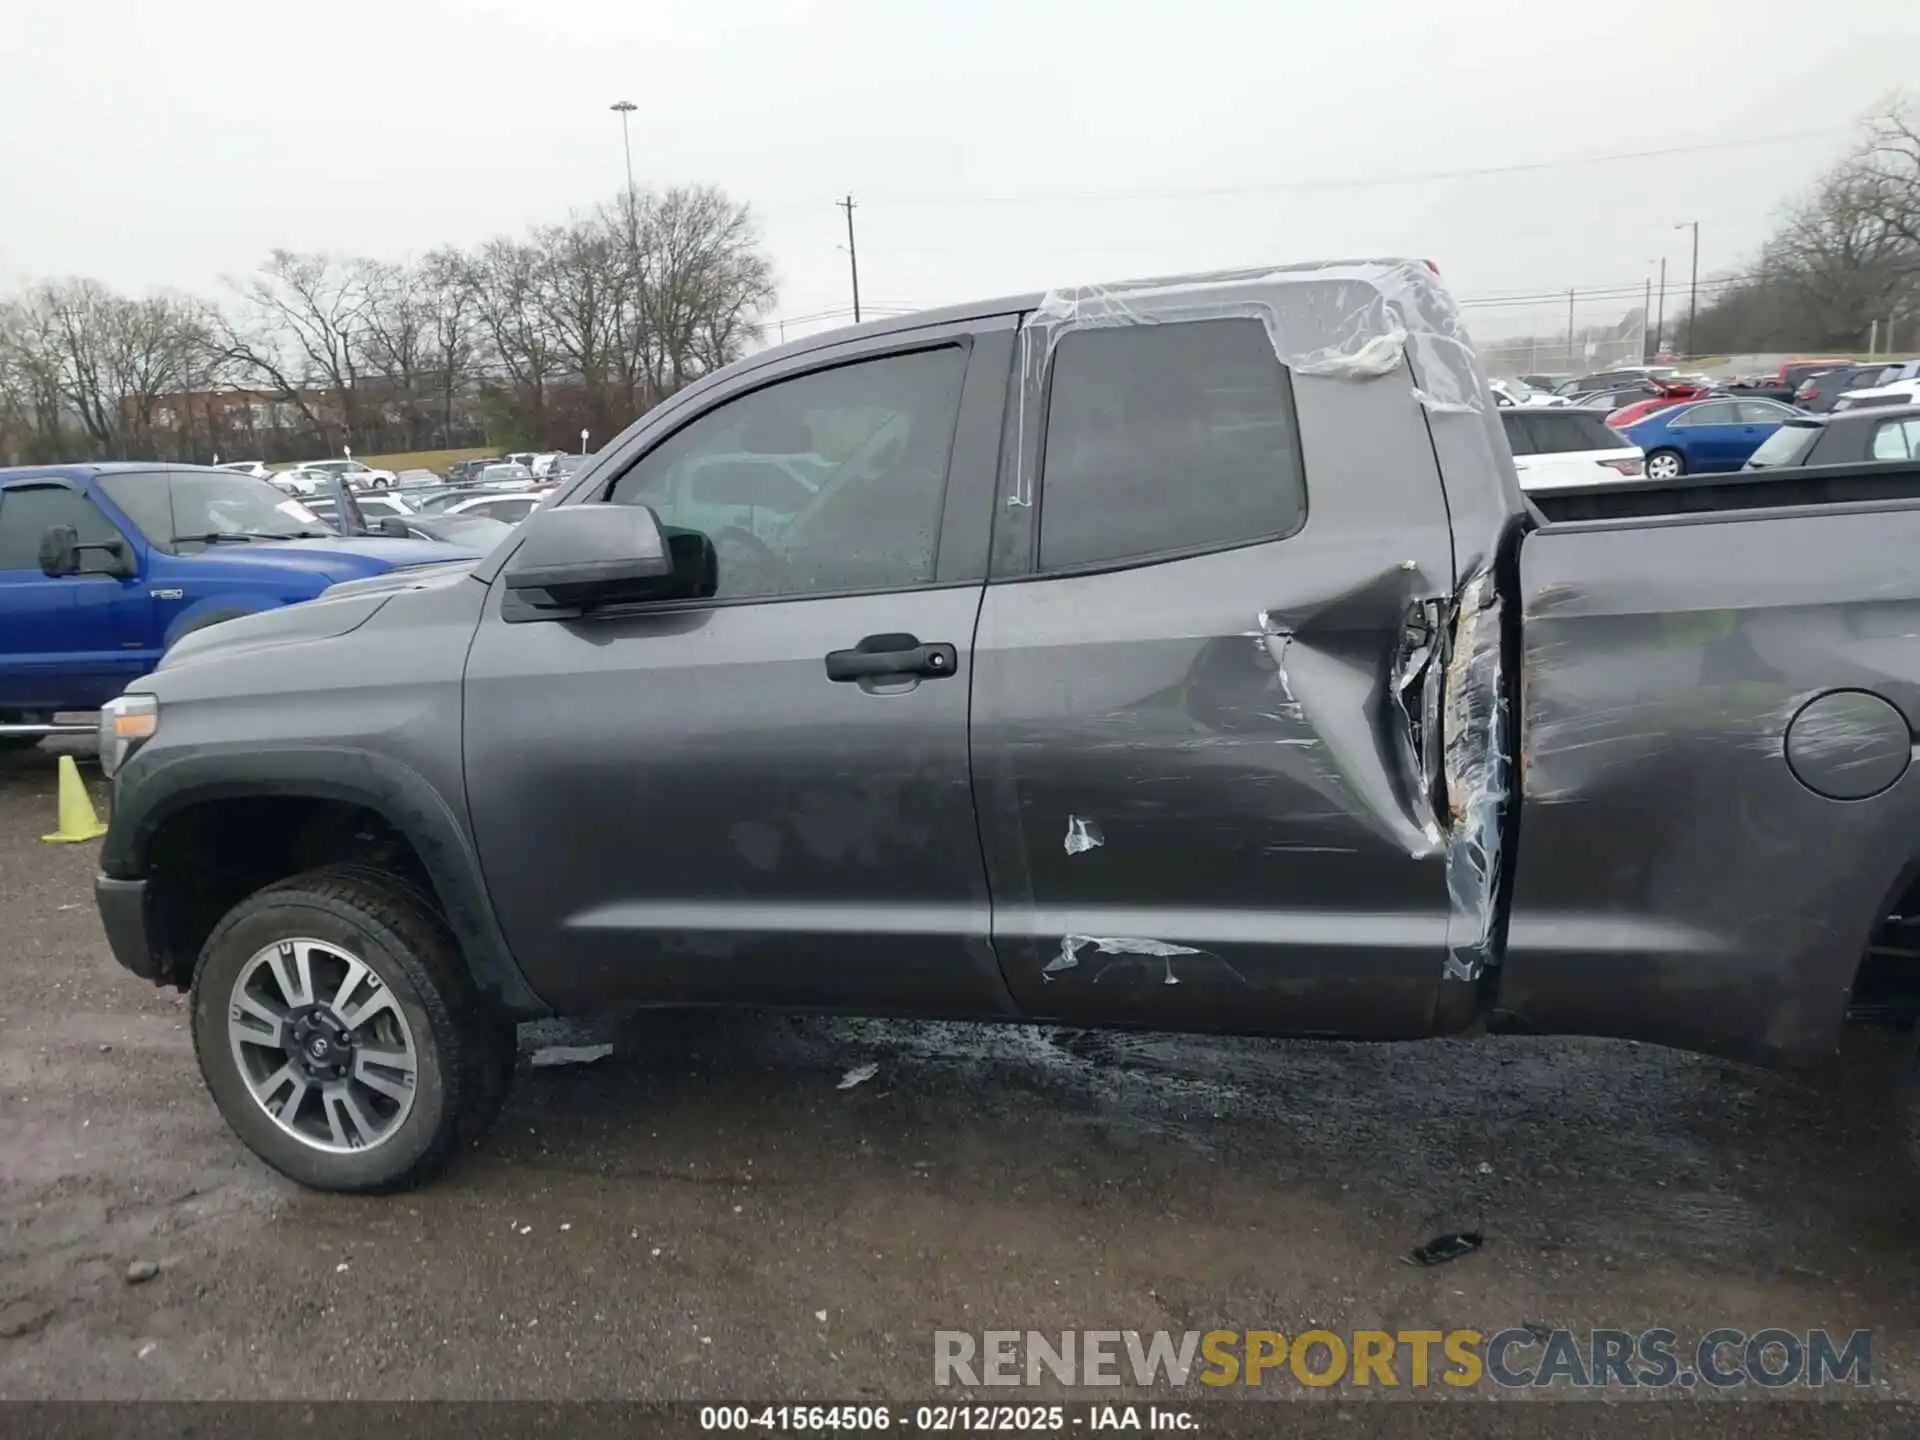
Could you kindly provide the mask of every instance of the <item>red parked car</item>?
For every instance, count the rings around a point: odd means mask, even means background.
[[[1612,412],[1606,418],[1606,424],[1613,429],[1624,429],[1661,409],[1678,404],[1706,398],[1712,393],[1709,387],[1690,384],[1655,382],[1660,388],[1660,394],[1633,403]]]

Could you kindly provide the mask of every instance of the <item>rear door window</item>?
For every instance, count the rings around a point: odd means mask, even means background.
[[[1536,453],[1531,433],[1523,423],[1524,415],[1519,409],[1502,410],[1501,415],[1511,452],[1516,458]]]
[[[1709,426],[1741,423],[1738,405],[1734,401],[1696,405],[1674,419],[1672,425],[1676,427]]]
[[[1871,458],[1878,460],[1909,460],[1920,458],[1920,418],[1882,422],[1876,427],[1871,444]]]
[[[1043,570],[1071,569],[1257,543],[1290,535],[1305,523],[1307,498],[1291,382],[1260,321],[1236,318],[1081,330],[1060,341],[1053,360],[1040,477],[1040,565]]]
[[[1802,463],[1822,432],[1822,426],[1790,423],[1782,426],[1756,449],[1747,462],[1749,468],[1758,469],[1791,466]]]
[[[1739,420],[1744,424],[1777,423],[1792,418],[1794,412],[1790,408],[1765,401],[1753,400],[1737,401]]]
[[[1542,454],[1571,453],[1625,448],[1629,444],[1596,416],[1580,412],[1558,412],[1536,409],[1518,417],[1523,427],[1529,431],[1534,451]]]

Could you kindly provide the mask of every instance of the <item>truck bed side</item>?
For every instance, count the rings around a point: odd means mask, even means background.
[[[1547,525],[1523,543],[1522,803],[1508,937],[1493,1020],[1495,1028],[1631,1036],[1748,1058],[1808,1058],[1832,1048],[1870,931],[1905,887],[1920,849],[1920,776],[1910,766],[1920,687],[1920,502],[1884,500],[1806,509],[1750,509]]]

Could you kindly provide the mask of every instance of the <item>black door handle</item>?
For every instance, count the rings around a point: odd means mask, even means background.
[[[850,682],[870,679],[937,678],[953,674],[957,668],[957,651],[953,645],[944,643],[923,644],[911,634],[882,634],[865,637],[855,648],[831,652],[824,658],[829,681]]]

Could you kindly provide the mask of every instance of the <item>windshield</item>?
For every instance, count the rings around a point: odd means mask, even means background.
[[[328,533],[313,511],[265,481],[236,473],[176,472],[164,480],[155,475],[131,474],[103,477],[100,483],[109,497],[138,526],[149,541],[163,547],[180,541],[198,541],[208,544],[247,540],[317,537]],[[162,489],[168,493],[169,505],[157,504]]]
[[[1785,424],[1768,437],[1753,453],[1746,464],[1749,469],[1774,468],[1799,464],[1815,443],[1823,427],[1803,424]]]
[[[489,466],[481,472],[480,478],[483,483],[489,483],[514,480],[529,480],[533,478],[531,471],[524,465],[514,463]]]

